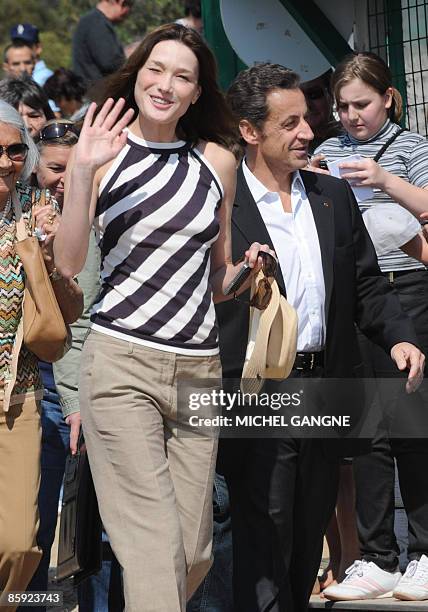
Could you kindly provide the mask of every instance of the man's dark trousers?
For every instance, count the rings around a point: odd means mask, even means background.
[[[233,532],[233,562],[235,612],[307,612],[307,603],[317,574],[322,553],[323,535],[335,506],[339,474],[339,458],[327,457],[321,440],[302,438],[288,437],[286,438],[228,439],[220,440],[219,465],[229,466],[225,470],[231,501]],[[286,382],[268,381],[263,392],[287,392]],[[311,371],[305,372],[293,370],[291,377],[321,377],[323,372],[320,366]],[[232,451],[234,460],[227,457]]]

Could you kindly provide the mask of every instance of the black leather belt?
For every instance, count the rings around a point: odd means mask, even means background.
[[[297,352],[294,364],[293,369],[300,371],[310,371],[314,369],[319,366],[324,366],[324,352],[322,351],[320,352]]]
[[[393,283],[396,278],[410,274],[411,273],[424,272],[428,271],[425,269],[409,269],[411,270],[394,271],[386,272],[382,272],[383,275],[387,278],[390,283]]]

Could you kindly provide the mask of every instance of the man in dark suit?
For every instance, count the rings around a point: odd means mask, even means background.
[[[240,73],[230,88],[228,96],[246,146],[246,155],[239,169],[236,196],[232,216],[232,250],[234,260],[254,241],[270,244],[279,260],[278,282],[280,289],[297,311],[299,324],[296,362],[292,377],[322,377],[356,379],[360,374],[361,362],[355,334],[355,322],[367,336],[385,349],[401,370],[408,369],[407,391],[413,391],[422,380],[424,357],[416,346],[417,340],[410,320],[403,314],[397,298],[378,268],[376,256],[351,189],[347,182],[314,172],[301,171],[307,164],[308,145],[313,135],[305,119],[306,105],[296,74],[278,65],[261,64]],[[292,435],[286,438],[221,440],[219,466],[226,476],[230,492],[233,536],[235,612],[305,612],[321,558],[323,534],[336,502],[340,458],[364,451],[361,441],[297,438]],[[249,307],[242,301],[230,301],[217,306],[224,378],[240,377],[244,361],[249,328]],[[282,391],[287,383],[268,380],[266,391]]]

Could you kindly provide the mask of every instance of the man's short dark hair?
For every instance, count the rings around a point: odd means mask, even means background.
[[[16,49],[25,47],[29,48],[32,54],[33,54],[33,49],[31,44],[23,40],[19,39],[17,39],[12,42],[5,47],[3,56],[4,62],[8,63],[8,61],[7,54],[10,49]]]
[[[260,130],[262,129],[269,112],[267,101],[267,97],[270,92],[277,89],[285,89],[290,90],[299,88],[300,78],[298,74],[278,64],[265,63],[261,63],[240,72],[231,85],[227,93],[227,99],[238,122],[244,119],[249,121],[253,126]]]

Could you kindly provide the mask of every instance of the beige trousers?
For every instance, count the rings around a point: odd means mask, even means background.
[[[25,590],[37,567],[42,553],[37,547],[36,538],[38,527],[38,495],[40,478],[41,428],[39,402],[33,399],[28,399],[24,403],[10,406],[9,411],[5,414],[0,403],[0,591],[20,591]],[[5,612],[13,612],[17,606],[5,606],[5,595],[0,601],[0,611]]]
[[[217,440],[197,432],[189,438],[177,433],[176,380],[181,379],[207,378],[219,380],[221,376],[219,356],[205,357],[185,356],[149,348],[92,331],[86,341],[83,352],[80,387],[80,403],[85,437],[102,519],[115,554],[123,569],[126,612],[184,612],[188,598],[192,595],[210,568],[212,536],[212,495],[217,446]]]

